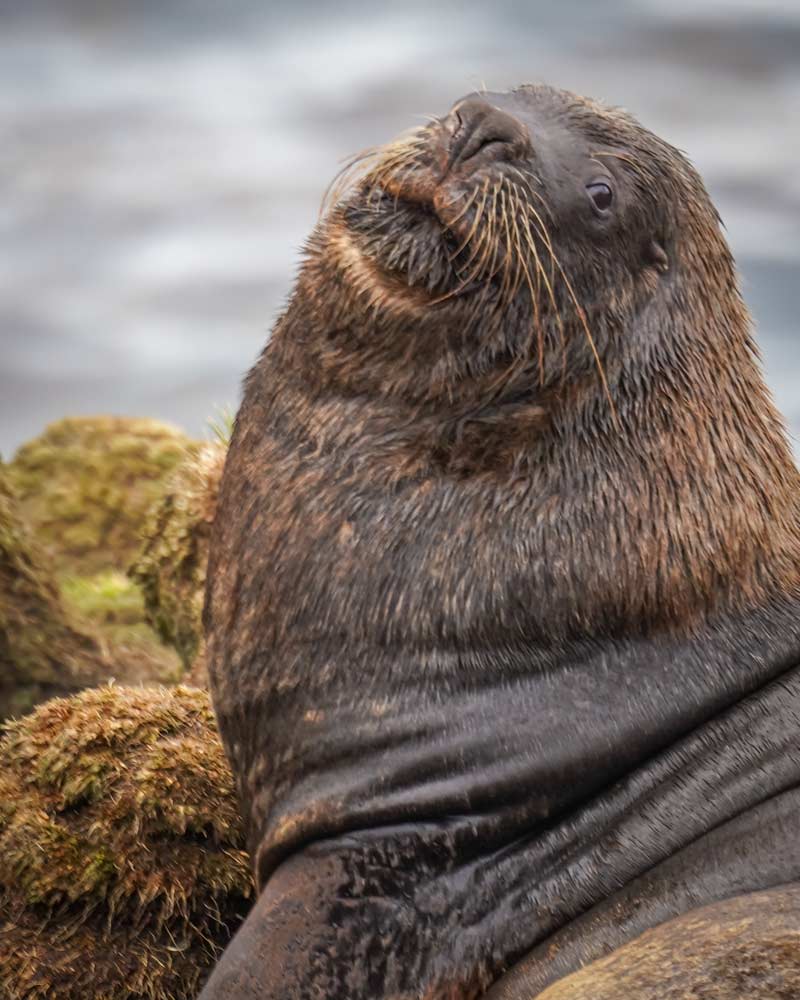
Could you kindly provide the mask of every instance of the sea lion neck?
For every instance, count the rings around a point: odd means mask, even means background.
[[[663,627],[686,630],[726,607],[753,607],[781,588],[797,588],[800,569],[799,480],[782,424],[765,389],[750,333],[750,320],[733,283],[717,292],[719,309],[708,311],[706,319],[675,304],[695,295],[694,278],[679,275],[641,303],[629,327],[614,333],[625,357],[606,365],[611,402],[592,369],[568,385],[543,392],[530,372],[498,391],[489,389],[493,377],[461,372],[451,391],[418,395],[413,384],[426,377],[451,348],[434,343],[424,359],[413,353],[388,360],[364,331],[326,325],[338,318],[313,304],[302,284],[251,379],[253,403],[274,408],[274,388],[280,385],[282,418],[316,452],[319,468],[360,469],[370,479],[370,494],[392,508],[449,510],[452,523],[480,524],[487,540],[485,566],[481,547],[460,551],[457,533],[450,553],[466,567],[463,585],[479,609],[488,598],[482,578],[536,579],[536,633],[549,640],[590,630],[616,635]],[[423,642],[448,636],[486,641],[485,622],[430,621],[418,638]],[[507,606],[497,609],[495,641],[505,629],[530,629],[533,622],[513,622]],[[359,551],[360,516],[351,521],[342,508],[342,520],[353,525],[352,555]],[[431,572],[422,543],[415,556],[421,581]],[[392,586],[371,566],[376,594]],[[391,550],[400,542],[389,529],[379,535]],[[437,329],[421,326],[410,333],[436,339]],[[401,339],[410,331],[389,329],[384,336]],[[393,635],[392,613],[387,609],[386,634]],[[420,608],[419,625],[429,620],[429,608]],[[416,528],[420,541],[426,530],[423,517]],[[692,270],[692,259],[675,265]]]

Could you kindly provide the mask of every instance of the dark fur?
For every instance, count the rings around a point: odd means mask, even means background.
[[[623,113],[547,87],[487,97],[501,111],[505,160],[486,146],[465,162],[454,155],[464,137],[457,112],[379,156],[362,181],[324,217],[313,237],[290,304],[248,381],[224,475],[211,552],[206,620],[212,692],[249,828],[262,897],[204,997],[475,997],[510,963],[618,891],[635,897],[637,920],[623,933],[611,916],[574,962],[596,957],[649,926],[706,900],[772,884],[756,865],[730,866],[729,877],[691,898],[679,876],[641,898],[642,876],[705,835],[800,781],[800,765],[785,739],[796,731],[800,659],[798,473],[761,375],[731,257],[702,182],[683,156]],[[560,274],[538,227],[530,254],[513,236],[510,200],[479,222],[501,239],[477,271],[464,258],[477,209],[455,216],[484,178],[510,183],[510,164],[540,196]],[[584,172],[602,168],[616,189],[615,212],[599,220],[582,199]],[[800,879],[800,856],[777,834],[773,880]],[[535,270],[534,247],[550,271],[551,295],[522,278],[522,261]],[[538,962],[531,992],[571,969],[570,961]],[[739,781],[717,801],[729,752],[735,756]],[[751,736],[767,701],[771,706],[767,731]],[[298,886],[319,866],[313,899]]]

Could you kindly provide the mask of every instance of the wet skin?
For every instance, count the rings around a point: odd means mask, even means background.
[[[700,181],[678,154],[627,118],[548,87],[472,96],[409,141],[382,154],[321,222],[291,302],[247,382],[223,480],[211,554],[206,616],[212,694],[247,822],[260,897],[202,993],[204,1000],[285,997],[533,997],[550,983],[695,907],[800,880],[800,614],[800,485],[783,432],[763,387],[729,255]]]

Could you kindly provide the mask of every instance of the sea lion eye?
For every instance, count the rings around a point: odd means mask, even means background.
[[[613,201],[613,192],[609,185],[603,181],[596,181],[587,185],[587,191],[595,207],[599,211],[604,212],[609,209]]]

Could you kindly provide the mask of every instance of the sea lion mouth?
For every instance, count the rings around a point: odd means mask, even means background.
[[[481,287],[487,292],[493,287],[501,309],[521,292],[529,295],[531,308],[538,318],[545,289],[550,293],[550,304],[556,309],[545,264],[554,252],[544,219],[535,207],[532,178],[524,174],[516,163],[489,156],[493,141],[469,158],[478,161],[468,172],[454,170],[451,146],[452,136],[444,120],[370,153],[376,158],[353,185],[353,178],[341,180],[329,202],[336,208],[336,199],[349,187],[348,198],[338,201],[339,216],[372,266],[402,286],[426,291],[432,297],[459,298]]]
[[[432,303],[458,286],[460,279],[456,264],[459,242],[457,235],[443,222],[433,202],[402,190],[389,190],[379,185],[369,186],[365,185],[357,197],[343,208],[344,226],[367,266],[377,275],[380,282],[389,285],[395,293],[411,293],[411,301]]]
[[[389,266],[377,256],[366,251],[355,234],[345,228],[337,231],[334,241],[341,268],[353,286],[365,292],[370,300],[384,309],[391,307],[404,312],[409,309],[425,311],[443,301],[440,292],[428,289],[424,284],[414,284],[407,271]]]

